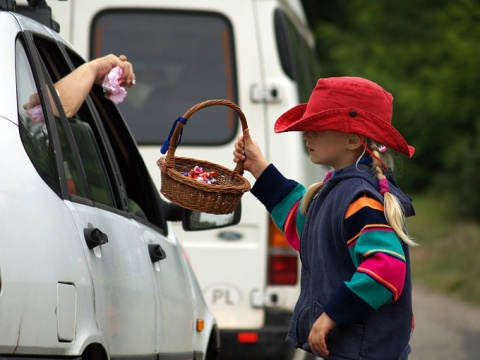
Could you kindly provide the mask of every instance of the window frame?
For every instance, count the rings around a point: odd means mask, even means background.
[[[59,43],[37,34],[25,32],[29,34],[29,45],[32,57],[36,63],[31,67],[37,69],[33,72],[41,73],[43,78],[46,79],[48,88],[59,114],[58,118],[54,115],[52,106],[49,101],[42,101],[43,107],[48,109],[45,115],[45,121],[49,130],[49,134],[54,138],[53,145],[55,149],[59,149],[55,153],[57,160],[57,171],[60,175],[61,187],[62,191],[61,196],[63,199],[67,199],[87,205],[103,208],[121,210],[125,209],[120,205],[123,203],[114,188],[117,180],[111,175],[117,173],[113,170],[108,171],[108,163],[112,163],[110,158],[107,163],[102,155],[101,159],[103,166],[110,180],[108,184],[115,198],[115,206],[113,207],[94,201],[88,185],[88,182],[82,160],[74,137],[60,101],[53,86],[53,82],[58,80],[73,70],[73,66],[66,56]],[[70,146],[72,152],[74,163],[79,173],[79,179],[81,184],[85,191],[85,196],[77,196],[69,192],[67,184],[67,176],[64,167],[63,147],[62,149],[57,123],[52,119],[57,119],[61,124],[67,140]],[[42,97],[43,90],[39,87],[39,94],[41,98],[46,99],[45,93]],[[99,125],[93,116],[91,117],[95,126]],[[101,148],[105,148],[105,144],[97,140]],[[55,51],[58,55],[58,57],[51,56]],[[83,103],[82,108],[86,105]]]
[[[63,170],[63,156],[54,150],[61,148],[60,141],[55,123],[49,120],[55,116],[50,101],[47,101],[49,95],[48,92],[51,94],[58,109],[59,102],[55,95],[55,91],[50,79],[46,74],[46,70],[36,50],[34,42],[34,36],[30,31],[25,31],[20,33],[16,40],[16,47],[20,41],[23,47],[29,63],[31,67],[32,73],[39,97],[42,108],[44,112],[44,116],[50,142],[50,146],[53,153],[55,162],[54,167],[58,181],[57,180],[58,189],[54,189],[47,183],[57,195],[64,199],[67,192],[66,176]]]
[[[94,201],[87,186],[85,188],[87,192],[86,197],[69,194],[66,175],[63,163],[64,159],[59,132],[56,121],[60,121],[65,131],[65,135],[71,147],[75,164],[81,174],[82,182],[87,182],[85,172],[75,140],[62,106],[53,86],[53,82],[64,76],[78,66],[84,63],[83,59],[71,49],[61,43],[45,37],[25,31],[23,37],[23,46],[27,55],[45,114],[45,121],[55,160],[55,169],[58,179],[60,191],[56,191],[57,195],[63,199],[98,208],[136,219],[162,233],[167,235],[167,226],[162,205],[163,201],[155,188],[141,156],[127,126],[115,105],[104,97],[103,90],[100,85],[94,85],[90,93],[78,112],[84,114],[79,118],[85,120],[88,115],[87,123],[91,126],[97,143],[101,149],[101,159],[106,167],[110,186],[117,204],[113,207]],[[138,187],[136,194],[141,201],[142,208],[148,206],[146,219],[130,211],[127,199],[128,190],[123,177],[130,177],[131,189]],[[54,48],[62,59],[52,59],[52,64],[45,64],[39,46],[48,49]],[[124,159],[128,156],[132,160],[129,169],[119,166],[117,159]],[[116,156],[111,142],[112,138],[116,144],[114,148],[121,148],[123,152],[122,156]],[[53,107],[48,99],[48,92],[51,96],[60,116],[54,116]],[[38,86],[43,83],[47,86]],[[104,121],[108,128],[104,127]],[[134,186],[139,184],[143,186]]]

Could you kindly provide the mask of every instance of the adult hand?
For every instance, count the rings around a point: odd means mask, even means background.
[[[260,149],[257,143],[251,138],[249,130],[250,129],[246,129],[243,135],[239,136],[235,144],[233,153],[234,157],[234,162],[244,161],[243,165],[244,169],[250,172],[255,178],[259,177],[269,164],[262,154]]]
[[[38,93],[33,93],[29,98],[29,99],[28,103],[24,104],[23,107],[25,110],[29,110],[40,104],[40,99]]]
[[[132,64],[126,60],[121,60],[120,57],[111,54],[103,57],[92,60],[80,66],[66,76],[55,83],[55,87],[59,93],[60,99],[67,117],[73,117],[78,110],[91,90],[94,83],[101,85],[106,74],[114,67],[119,66],[122,70],[122,75],[120,79],[122,82],[122,86],[131,87],[135,86],[135,76]]]
[[[84,101],[91,90],[94,83],[101,85],[106,74],[114,67],[118,66],[122,69],[121,86],[132,88],[135,84],[135,75],[132,64],[128,62],[125,56],[118,57],[112,54],[92,60],[80,66],[54,84],[67,117],[74,116]],[[25,109],[29,110],[40,104],[39,95],[36,93],[31,95],[28,103],[23,105]],[[55,115],[58,115],[58,110],[54,108]]]
[[[106,74],[113,68],[117,66],[122,69],[122,76],[120,80],[123,81],[121,86],[131,87],[135,85],[135,75],[133,69],[133,65],[127,61],[127,57],[125,55],[121,55],[118,57],[112,54],[99,58],[95,59],[86,64],[92,68],[95,74],[95,84],[101,85]]]
[[[313,352],[324,356],[328,356],[329,352],[326,343],[328,336],[330,332],[336,325],[335,321],[334,321],[324,312],[314,323],[310,332],[308,339],[310,346]]]

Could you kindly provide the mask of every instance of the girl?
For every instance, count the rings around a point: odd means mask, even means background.
[[[319,79],[307,104],[298,105],[285,113],[276,121],[275,132],[302,131],[311,160],[315,164],[329,165],[332,169],[322,183],[312,185],[307,191],[301,184],[285,178],[273,165],[268,163],[247,130],[235,143],[234,162],[244,161],[244,168],[257,178],[251,192],[266,206],[277,226],[285,232],[288,242],[299,251],[302,262],[301,289],[286,341],[296,347],[330,359],[407,359],[410,352],[409,341],[413,327],[410,266],[408,246],[415,244],[405,230],[404,217],[414,215],[411,199],[398,188],[392,173],[392,162],[387,152],[387,147],[410,157],[415,152],[391,124],[393,97],[378,85],[365,79],[352,77]]]

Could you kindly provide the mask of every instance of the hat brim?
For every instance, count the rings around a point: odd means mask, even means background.
[[[412,157],[415,151],[414,147],[410,146],[398,131],[390,124],[373,114],[359,109],[355,109],[355,116],[351,116],[352,108],[337,108],[310,115],[305,114],[307,107],[307,103],[296,106],[286,112],[277,119],[273,130],[277,133],[292,131],[336,131],[346,133],[353,133],[365,136],[375,141],[401,153],[408,157]]]

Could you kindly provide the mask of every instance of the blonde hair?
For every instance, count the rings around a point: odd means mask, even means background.
[[[404,210],[397,197],[390,192],[388,188],[383,188],[384,204],[384,213],[387,221],[400,239],[410,246],[418,245],[407,233],[404,226],[405,220]],[[366,139],[366,144],[362,142],[366,150],[372,157],[371,167],[380,183],[386,182],[386,176],[384,170],[388,169],[393,170],[393,160],[390,154],[384,153],[380,153],[378,144],[370,139]],[[302,201],[300,208],[301,213],[306,215],[309,205],[318,192],[323,186],[324,182],[320,182],[311,185],[307,190]]]
[[[312,184],[307,190],[306,193],[305,193],[300,206],[300,210],[301,214],[306,215],[307,213],[308,208],[311,202],[320,189],[322,188],[324,183],[322,182]]]

